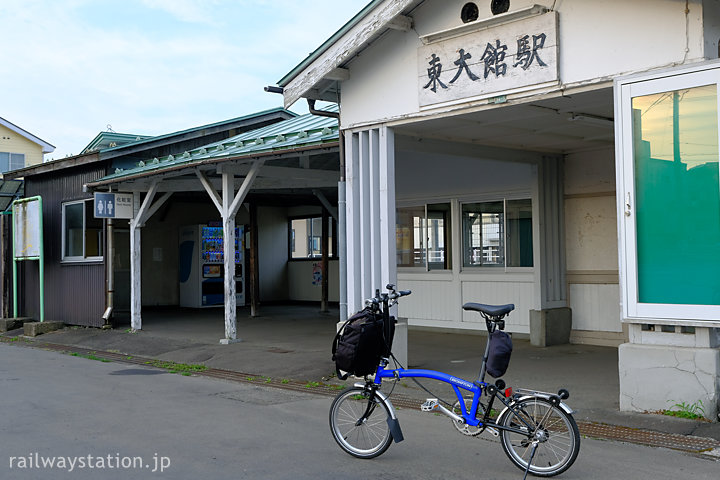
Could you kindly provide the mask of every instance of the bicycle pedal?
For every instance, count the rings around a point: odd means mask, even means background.
[[[438,399],[429,398],[421,406],[421,411],[428,412],[434,411],[438,409],[439,404],[438,403]]]

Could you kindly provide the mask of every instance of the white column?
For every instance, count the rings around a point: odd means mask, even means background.
[[[234,185],[234,175],[231,173],[222,173],[222,180],[223,232],[224,252],[224,280],[225,326],[225,342],[237,340],[236,313],[236,284],[234,279],[235,273],[235,213],[231,209],[232,204],[235,196]]]
[[[375,289],[384,290],[386,283],[396,283],[397,278],[396,261],[395,216],[394,138],[392,130],[383,126],[378,128],[357,132],[346,135],[346,194],[347,269],[348,313],[350,314],[362,308],[364,299],[373,296]]]
[[[346,262],[347,272],[346,276],[347,284],[347,310],[349,316],[358,310],[358,306],[362,305],[362,282],[358,281],[361,274],[360,269],[360,223],[359,214],[360,210],[359,149],[359,134],[353,133],[345,136],[346,144]]]
[[[130,291],[131,303],[131,328],[133,331],[142,329],[141,306],[141,236],[139,222],[137,222],[141,203],[141,196],[140,192],[133,192],[134,218],[130,220],[130,267],[131,287]]]

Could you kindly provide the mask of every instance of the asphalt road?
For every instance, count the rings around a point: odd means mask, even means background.
[[[393,445],[383,456],[371,461],[356,460],[339,450],[329,432],[327,417],[331,399],[311,394],[174,374],[155,369],[115,364],[0,343],[0,478],[5,479],[321,479],[521,479],[523,474],[508,461],[497,441],[463,437],[455,431],[447,418],[405,409],[399,413],[406,441]],[[688,478],[717,480],[720,462],[675,451],[583,438],[580,456],[571,469],[557,478],[565,480],[598,478],[644,480]],[[54,467],[41,466],[53,460]]]

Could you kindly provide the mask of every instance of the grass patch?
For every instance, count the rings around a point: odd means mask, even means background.
[[[82,354],[75,352],[68,354],[71,356],[84,358],[92,360],[99,361],[105,363],[110,363],[111,361],[107,359],[99,357],[91,353],[86,354]]]
[[[316,388],[321,386],[322,385],[320,382],[312,381],[310,382],[309,382],[304,386],[307,388]]]
[[[207,370],[207,366],[196,364],[188,364],[156,360],[146,362],[144,364],[165,369],[170,373],[178,373],[187,376]]]
[[[702,400],[691,404],[684,402],[677,403],[673,406],[674,410],[672,409],[662,411],[663,415],[671,416],[688,419],[696,420],[704,418],[704,406]]]
[[[341,390],[345,388],[345,386],[343,385],[336,385],[332,384],[334,385],[329,385],[329,388],[333,390]]]
[[[289,382],[289,380],[287,379],[282,379],[281,382],[281,384],[288,384]]]

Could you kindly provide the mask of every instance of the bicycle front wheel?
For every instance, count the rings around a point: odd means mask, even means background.
[[[498,421],[500,425],[513,430],[501,430],[501,443],[504,451],[513,463],[521,469],[526,470],[530,461],[529,472],[536,476],[548,477],[560,474],[569,468],[577,458],[580,447],[579,430],[573,417],[543,398],[534,397],[521,400],[513,405],[513,409],[508,409]]]
[[[331,406],[329,419],[332,433],[335,440],[344,451],[357,458],[368,459],[379,456],[389,448],[392,440],[388,419],[391,417],[389,408],[383,400],[377,395],[370,401],[369,394],[364,388],[356,387],[342,392],[336,397]]]

